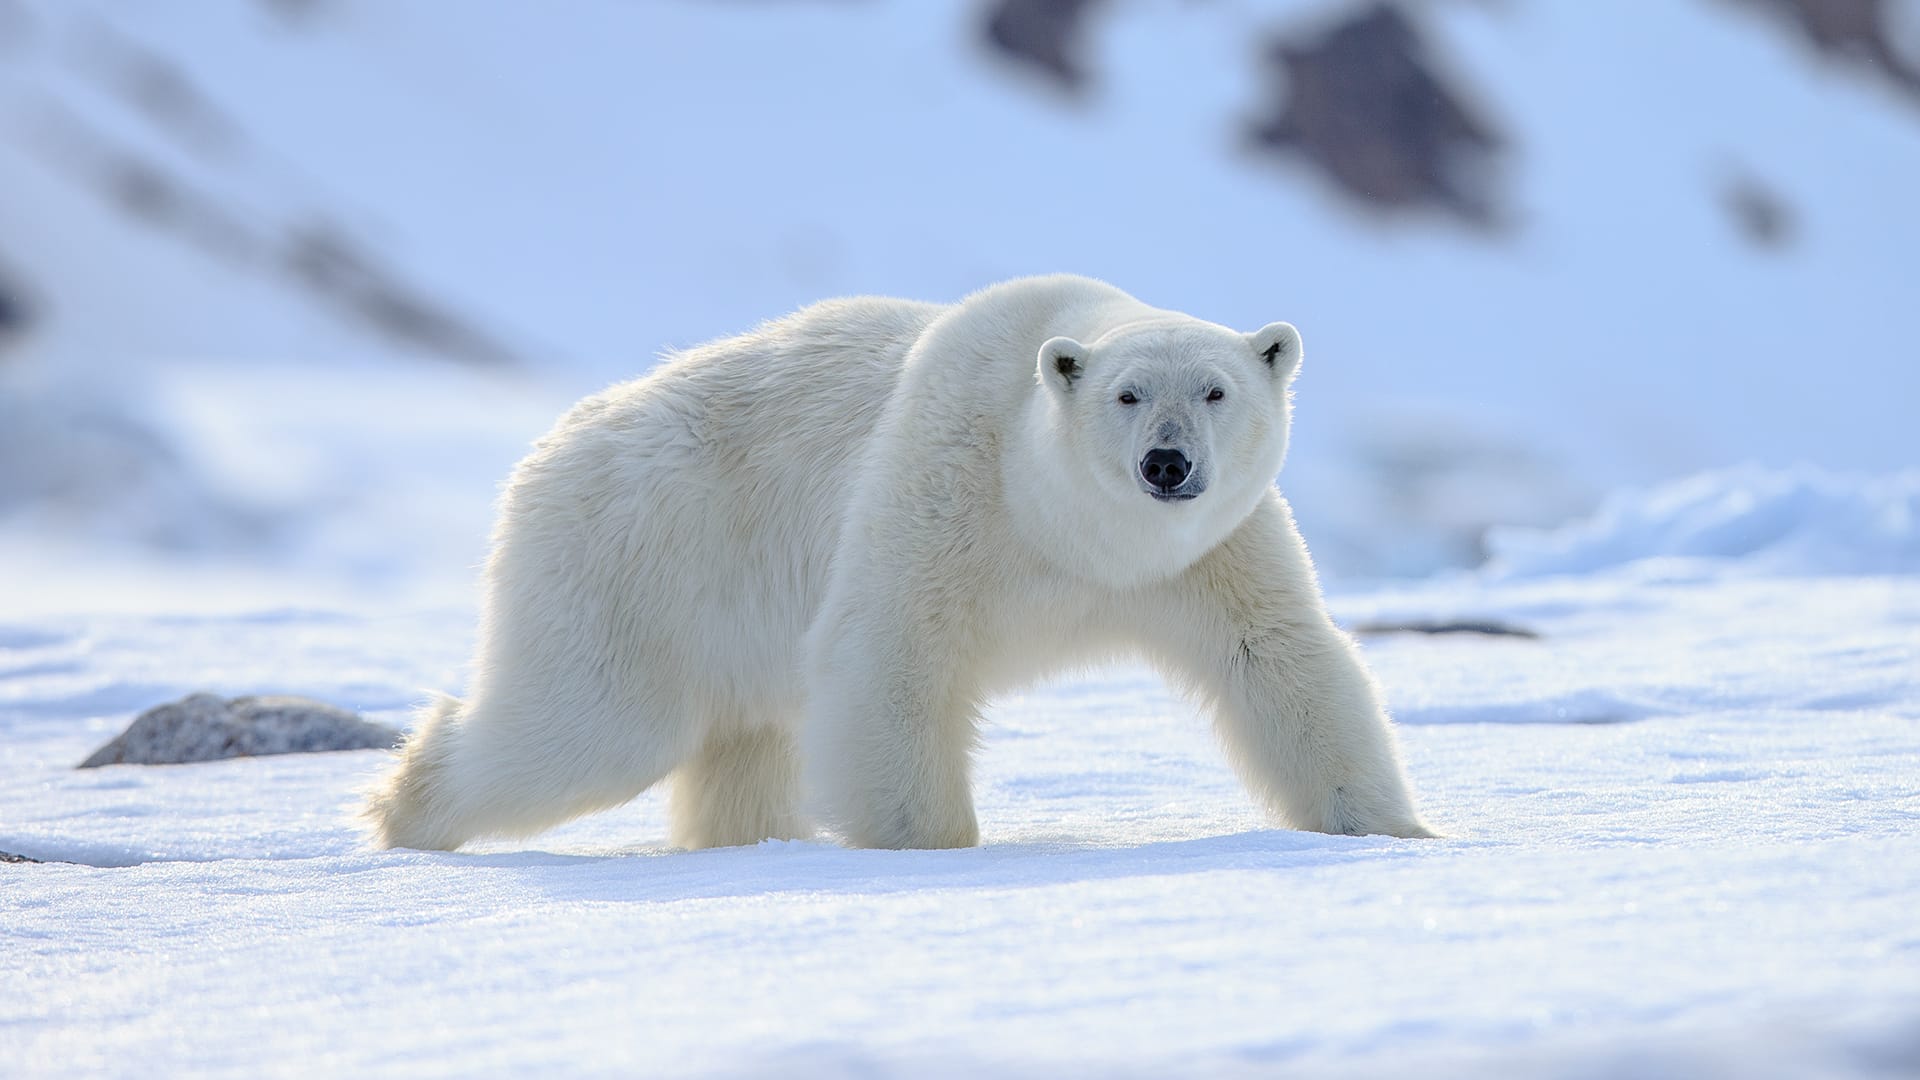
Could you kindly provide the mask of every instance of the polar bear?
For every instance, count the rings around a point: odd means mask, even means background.
[[[1283,321],[1246,334],[1146,304],[1103,282],[1066,275],[1007,281],[949,306],[869,297],[820,303],[743,335],[694,348],[576,406],[516,469],[499,509],[469,698],[431,703],[366,808],[378,843],[449,850],[476,836],[527,836],[578,815],[625,802],[671,774],[671,839],[689,849],[810,835],[812,810],[852,845],[897,848],[967,847],[979,842],[968,771],[986,699],[1066,667],[1140,654],[1211,708],[1231,762],[1257,800],[1292,827],[1335,833],[1425,837],[1378,693],[1349,639],[1330,622],[1307,552],[1274,481],[1285,457],[1300,336]]]

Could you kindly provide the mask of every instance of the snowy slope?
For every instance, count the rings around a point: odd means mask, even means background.
[[[67,122],[157,164],[270,241],[322,221],[509,346],[564,399],[647,367],[657,349],[731,332],[824,295],[869,291],[947,300],[1007,275],[1067,268],[1106,277],[1155,302],[1244,327],[1285,316],[1304,328],[1309,348],[1288,487],[1324,565],[1340,575],[1414,574],[1478,561],[1485,525],[1559,523],[1618,487],[1742,461],[1883,471],[1914,464],[1904,416],[1920,385],[1902,326],[1920,230],[1920,122],[1891,90],[1804,57],[1775,27],[1723,5],[1684,2],[1624,18],[1604,4],[1422,5],[1417,14],[1508,137],[1513,228],[1490,238],[1432,219],[1389,225],[1357,213],[1305,168],[1252,159],[1236,148],[1265,85],[1256,60],[1267,36],[1319,24],[1344,7],[1327,2],[1119,5],[1094,27],[1091,93],[1076,103],[1009,77],[979,50],[976,5],[573,4],[565,19],[531,7],[329,3],[296,20],[244,0],[165,6],[20,1],[30,26],[0,68],[0,234],[8,263],[32,270],[47,311],[0,390],[53,383],[107,402],[170,439],[198,415],[156,414],[148,387],[178,364],[380,366],[409,353],[274,274],[226,263],[86,192],[43,144]],[[132,44],[186,74],[226,141],[187,138],[129,106],[98,74],[99,40]],[[1748,247],[1720,202],[1729,176],[1756,176],[1792,207],[1795,240],[1776,252]],[[239,511],[293,516],[296,530],[336,510],[262,506],[223,490],[189,463],[182,474]],[[541,425],[503,424],[491,459],[508,459]],[[339,483],[317,501],[364,515],[354,483]],[[417,576],[451,560],[396,557],[390,574]],[[356,556],[339,552],[333,569],[351,580]],[[241,535],[227,549],[275,552]]]

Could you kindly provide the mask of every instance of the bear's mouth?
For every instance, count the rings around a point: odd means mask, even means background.
[[[1170,492],[1150,491],[1149,494],[1158,501],[1169,503],[1189,501],[1196,498],[1200,492],[1194,491],[1180,491]]]

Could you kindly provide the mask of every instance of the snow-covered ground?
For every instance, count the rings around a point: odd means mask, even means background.
[[[168,767],[70,768],[139,707],[197,689],[307,692],[400,723],[420,687],[456,687],[473,626],[466,608],[403,616],[284,609],[247,615],[46,616],[0,626],[0,849],[56,862],[0,866],[0,1006],[9,1075],[500,1073],[870,1075],[1269,1075],[1907,1075],[1920,1068],[1920,843],[1920,577],[1837,573],[1799,529],[1757,546],[1740,521],[1778,521],[1806,480],[1729,473],[1716,490],[1647,493],[1532,549],[1607,551],[1569,575],[1480,575],[1336,597],[1336,613],[1354,625],[1472,616],[1535,632],[1538,638],[1386,634],[1366,639],[1428,812],[1450,838],[1425,842],[1296,834],[1264,823],[1232,778],[1195,710],[1136,669],[1096,672],[997,703],[978,768],[983,846],[955,852],[860,852],[819,840],[696,853],[669,851],[660,794],[525,843],[454,854],[366,851],[350,820],[354,789],[382,764],[368,751]],[[1920,555],[1911,484],[1854,482],[1850,501],[1901,533],[1908,570]],[[1648,546],[1654,539],[1701,535],[1707,502],[1716,505],[1724,548]]]

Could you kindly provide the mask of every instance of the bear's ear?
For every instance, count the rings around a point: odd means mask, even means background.
[[[1063,391],[1071,391],[1076,381],[1085,373],[1088,348],[1070,337],[1055,337],[1048,340],[1041,346],[1038,356],[1038,366],[1041,379],[1050,387]]]
[[[1286,322],[1273,322],[1246,337],[1255,355],[1272,370],[1274,377],[1284,382],[1290,380],[1297,371],[1301,356],[1301,340],[1297,328]]]

